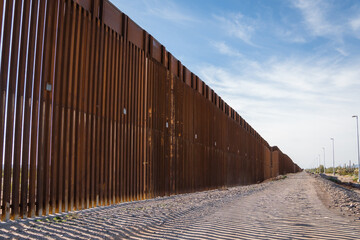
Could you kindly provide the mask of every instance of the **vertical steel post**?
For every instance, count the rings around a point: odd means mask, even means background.
[[[322,147],[323,151],[324,161],[324,175],[326,173],[325,168],[325,147]]]
[[[358,157],[358,181],[359,183],[360,175],[360,156],[359,141],[359,134],[358,121],[358,117],[359,116],[355,115],[351,117],[356,118],[357,132],[357,141]]]
[[[334,138],[329,138],[332,140],[333,152],[333,174],[335,177],[335,167],[334,152]]]

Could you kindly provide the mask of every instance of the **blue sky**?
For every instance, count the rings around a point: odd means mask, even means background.
[[[112,0],[114,4],[164,45],[172,54],[210,86],[231,106],[243,117],[272,145],[278,146],[303,168],[315,167],[319,154],[323,163],[323,147],[325,147],[326,166],[332,165],[332,148],[330,137],[335,137],[335,159],[336,165],[357,161],[356,136],[356,123],[352,115],[360,115],[360,1],[352,0],[292,0],[221,0],[180,0]]]

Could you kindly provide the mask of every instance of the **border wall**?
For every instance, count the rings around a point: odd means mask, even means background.
[[[5,220],[39,216],[161,196],[239,185],[253,184],[278,175],[301,171],[299,167],[277,148],[273,148],[235,111],[203,81],[184,66],[160,43],[107,0],[0,0],[0,170],[1,218]]]

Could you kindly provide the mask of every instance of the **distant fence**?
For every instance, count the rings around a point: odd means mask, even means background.
[[[250,184],[281,174],[300,171],[299,167],[277,148],[271,148],[261,136],[208,86],[170,54],[162,45],[106,0],[0,0],[0,67],[0,184],[2,221],[13,218],[38,216],[160,196],[211,189],[227,186]]]

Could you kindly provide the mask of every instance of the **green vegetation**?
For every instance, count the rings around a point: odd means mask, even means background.
[[[358,179],[358,168],[348,167],[341,167],[339,166],[335,168],[335,171],[336,175],[347,176],[351,177],[355,183]],[[307,169],[307,172],[314,173],[318,174],[319,172],[322,173],[324,172],[324,168],[323,165],[319,165],[321,166],[317,168]],[[333,168],[331,167],[327,168],[326,169],[326,174],[332,174],[333,172]]]
[[[272,179],[272,181],[276,181],[285,179],[288,177],[285,175],[280,175]]]
[[[324,171],[324,167],[325,166],[321,165],[320,166],[316,168],[309,169],[305,170],[308,172],[315,173],[319,174],[317,173],[323,173]],[[326,173],[328,173],[328,169],[326,169]]]
[[[36,218],[35,222],[45,222],[52,223],[67,222],[69,220],[75,219],[79,218],[79,215],[75,213],[70,213],[65,215],[53,217],[49,217],[37,219]]]
[[[342,182],[335,177],[331,176],[329,177],[331,178],[327,178],[331,181],[339,184]]]

